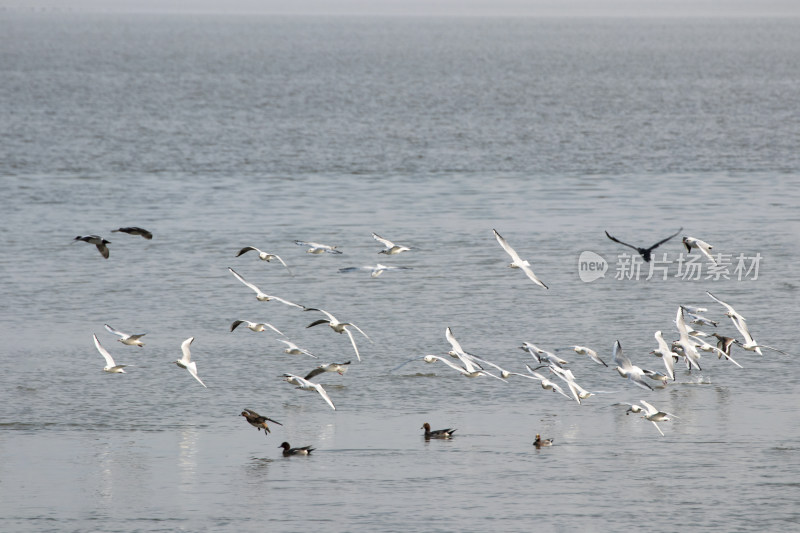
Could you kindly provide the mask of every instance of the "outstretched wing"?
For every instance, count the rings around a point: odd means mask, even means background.
[[[199,377],[197,373],[197,370],[196,363],[192,362],[188,364],[187,363],[186,368],[191,375],[202,385],[207,388],[207,387]]]
[[[350,340],[356,354],[359,361],[361,361],[359,352],[357,347],[353,336],[349,329],[345,326],[344,330],[347,334]]]
[[[284,261],[281,257],[275,254],[271,254],[289,271],[290,275],[294,276],[294,275],[292,271]]]
[[[128,337],[128,335],[113,328],[109,325],[108,324],[104,324],[104,328],[111,333],[118,336],[122,338]]]
[[[337,410],[336,409],[331,399],[323,387],[319,384],[312,384],[317,391],[330,406],[333,410]]]
[[[270,298],[281,302],[287,305],[303,309],[305,308],[304,306],[294,303],[279,297],[270,295]]]
[[[668,241],[678,235],[683,229],[682,226],[678,231],[666,238],[656,243],[647,249],[648,251],[652,251],[653,250],[662,244]]]
[[[388,249],[389,249],[395,246],[395,244],[389,240],[382,237],[373,232],[372,235],[374,239],[382,244]]]
[[[242,283],[258,294],[262,292],[258,287],[251,283],[247,281],[235,271],[231,268],[229,266],[228,270]]]
[[[605,232],[605,233],[609,239],[610,239],[615,242],[623,245],[638,251],[640,249],[637,247],[621,241],[616,238],[612,236],[606,231]]]
[[[520,267],[529,279],[538,285],[546,289],[550,288],[536,276],[532,269],[528,266],[522,265],[524,266]]]
[[[238,257],[245,253],[249,251],[258,251],[256,252],[261,253],[261,251],[257,248],[250,246],[248,246],[243,248],[237,253],[236,257]]]
[[[512,259],[513,262],[522,262],[522,260],[518,254],[497,231],[493,229],[493,232],[495,236],[497,241],[500,245]]]
[[[109,352],[102,346],[96,336],[97,335],[93,335],[94,342],[96,347],[98,351],[104,358],[108,367],[112,367],[117,366],[113,359]]]
[[[182,353],[182,362],[187,365],[191,362],[190,346],[194,339],[194,337],[190,337],[184,341],[181,345]],[[196,369],[195,372],[196,374]]]

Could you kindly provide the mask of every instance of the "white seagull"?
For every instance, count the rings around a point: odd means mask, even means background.
[[[197,375],[197,367],[195,362],[191,361],[190,345],[193,341],[195,337],[190,337],[181,344],[182,353],[182,357],[174,362],[178,367],[186,369],[200,384],[207,388],[207,387]]]
[[[240,324],[245,324],[247,328],[255,332],[263,332],[267,328],[269,328],[281,335],[285,335],[282,332],[272,325],[268,323],[258,323],[252,322],[245,320],[236,320],[231,324],[230,331],[233,332]]]
[[[309,380],[313,377],[328,372],[335,372],[342,376],[348,369],[348,365],[350,365],[352,361],[348,361],[343,363],[332,363],[324,364],[320,365],[308,373],[303,379]]]
[[[652,422],[661,435],[664,436],[664,434],[657,424],[657,422],[665,422],[671,420],[670,416],[677,418],[677,416],[664,412],[660,411],[644,400],[640,400],[641,405],[646,409],[642,417]]]
[[[576,402],[580,405],[583,399],[586,399],[595,394],[594,393],[587,391],[579,385],[577,384],[571,371],[562,369],[556,366],[550,366],[551,371],[554,373],[566,383]]]
[[[237,279],[256,293],[256,298],[260,301],[268,301],[275,300],[290,306],[304,309],[304,306],[299,305],[278,297],[265,294],[264,292],[255,285],[247,281],[230,267],[228,269]]]
[[[527,369],[535,378],[539,380],[543,389],[556,391],[566,398],[571,399],[557,383],[553,382],[544,376],[540,374],[526,364]]]
[[[106,365],[103,369],[104,372],[113,373],[125,373],[123,368],[130,365],[117,365],[110,354],[100,343],[96,336],[97,335],[93,335],[94,342],[96,347],[98,351],[104,358],[106,362]]]
[[[377,241],[384,245],[384,249],[378,252],[379,254],[394,255],[398,254],[402,252],[411,250],[409,247],[398,245],[389,240],[382,237],[373,232],[372,237]]]
[[[589,356],[592,360],[598,364],[601,364],[607,367],[608,366],[598,355],[595,351],[587,347],[583,346],[574,346],[573,349],[576,353],[585,355]]]
[[[559,367],[568,363],[567,361],[559,357],[553,353],[539,348],[531,343],[523,342],[523,344],[520,348],[530,353],[538,362]]]
[[[373,266],[370,265],[358,267],[348,267],[339,269],[339,272],[342,273],[358,271],[369,271],[372,278],[375,278],[382,274],[383,272],[391,270],[405,270],[412,269],[412,267],[404,266],[388,266],[378,263],[377,265]]]
[[[741,365],[731,358],[729,354],[719,348],[704,341],[697,338],[697,348],[705,352],[716,353],[719,359],[723,357],[731,362],[740,368],[744,368]]]
[[[637,414],[646,410],[641,406],[637,404],[634,404],[622,402],[619,402],[611,405],[617,406],[617,405],[629,407],[626,411],[626,415],[632,413]]]
[[[675,321],[680,337],[676,344],[681,347],[688,366],[690,370],[694,367],[701,371],[703,371],[699,364],[700,355],[696,350],[697,343],[690,339],[688,330],[683,315],[683,310],[679,305]]]
[[[531,268],[530,263],[526,260],[522,260],[517,253],[496,230],[492,230],[498,242],[504,250],[508,253],[512,260],[512,261],[508,266],[511,268],[520,268],[526,275],[530,279],[535,283],[543,288],[548,289],[548,287],[538,278],[536,276]]]
[[[104,328],[111,333],[120,337],[117,341],[127,345],[133,345],[141,347],[144,346],[140,339],[146,334],[135,334],[135,335],[123,333],[123,332],[116,330],[107,324],[104,324]]]
[[[440,361],[468,378],[474,378],[483,375],[487,375],[503,381],[507,381],[475,365],[466,358],[459,358],[461,362],[466,366],[462,367],[445,358],[430,354],[424,356],[423,359],[426,363],[433,363],[437,361]]]
[[[658,343],[658,348],[650,352],[662,358],[667,372],[667,376],[673,380],[675,380],[674,371],[674,363],[678,356],[678,355],[674,353],[664,339],[661,330],[655,332],[654,336]]]
[[[73,239],[73,243],[77,241],[81,241],[89,243],[95,245],[98,250],[105,259],[108,259],[110,254],[108,249],[107,244],[111,244],[111,242],[97,235],[88,235],[86,236],[77,236]]]
[[[734,317],[730,317],[736,327],[743,336],[745,342],[743,343],[739,341],[734,341],[737,345],[746,350],[755,352],[762,356],[761,348],[765,348],[785,355],[790,355],[786,352],[767,345],[757,343],[753,338],[748,329],[745,320],[740,320]]]
[[[629,359],[623,355],[621,345],[618,340],[615,342],[613,352],[614,360],[617,365],[616,369],[620,375],[642,388],[653,390],[653,389],[644,379],[645,373],[640,367],[633,365]]]
[[[309,246],[307,253],[318,255],[324,253],[339,254],[343,253],[337,249],[336,250],[337,246],[331,246],[319,243],[296,240],[295,239],[294,244],[302,246]]]
[[[352,323],[340,322],[331,314],[324,310],[316,308],[305,308],[306,311],[317,311],[326,315],[329,319],[320,319],[309,324],[306,328],[310,328],[320,324],[327,323],[332,330],[338,333],[346,333],[350,340],[359,361],[361,360],[354,338],[351,332],[346,326],[350,326],[354,328],[362,334],[366,338],[372,342],[372,341],[359,327]]]
[[[292,271],[282,259],[281,257],[276,254],[272,254],[261,250],[252,246],[248,246],[243,248],[237,253],[236,257],[238,257],[249,251],[254,251],[258,252],[259,259],[270,263],[274,259],[276,259],[289,271],[290,275],[293,275]]]
[[[699,239],[687,236],[682,239],[682,241],[686,248],[688,253],[690,253],[692,249],[697,249],[701,253],[708,259],[716,264],[716,260],[714,258],[711,253],[712,246],[705,242]]]
[[[725,315],[733,319],[740,320],[744,322],[746,318],[736,311],[733,306],[730,305],[716,297],[712,294],[706,290],[707,295],[715,301],[723,306],[728,310]]]
[[[700,307],[692,306],[682,305],[683,308],[690,313],[694,314],[699,315],[708,311],[708,309],[704,307]]]
[[[480,370],[484,373],[496,378],[498,377],[490,373],[484,369],[482,365],[485,364],[497,369],[501,374],[504,381],[511,373],[499,366],[493,363],[469,353],[464,350],[454,336],[450,327],[446,327],[445,337],[451,345],[452,350],[447,353],[452,357],[458,358],[469,372]]]
[[[317,356],[310,352],[304,349],[298,347],[297,345],[290,341],[282,339],[275,339],[289,346],[283,351],[286,353],[292,355],[307,355],[317,359]]]
[[[307,391],[317,391],[330,406],[334,410],[336,409],[333,403],[324,388],[319,384],[313,383],[299,376],[290,374],[283,374],[284,381],[296,386],[299,389]]]
[[[702,326],[707,326],[718,327],[719,322],[707,318],[690,312],[684,308],[685,316],[689,318],[691,324]]]

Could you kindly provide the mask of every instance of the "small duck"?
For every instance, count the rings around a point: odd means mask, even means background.
[[[451,428],[435,430],[431,431],[431,426],[427,422],[422,425],[421,429],[425,429],[424,436],[426,440],[433,438],[436,439],[448,439],[452,438],[453,434],[456,430]]]
[[[292,448],[288,442],[284,442],[278,447],[283,448],[283,456],[287,457],[295,455],[310,455],[314,448],[310,446],[300,447],[296,448]]]
[[[267,417],[262,416],[252,410],[248,409],[244,409],[241,414],[241,416],[245,417],[248,423],[260,431],[260,429],[264,429],[265,437],[270,431],[266,422],[269,421],[279,425],[283,425],[281,423]]]
[[[541,439],[540,434],[536,434],[536,436],[535,440],[532,444],[537,448],[551,446],[553,445],[553,439]]]
[[[89,243],[95,245],[97,249],[105,259],[109,259],[109,248],[105,245],[111,244],[111,242],[97,235],[87,235],[85,236],[76,236],[73,240],[73,242],[81,241]]]

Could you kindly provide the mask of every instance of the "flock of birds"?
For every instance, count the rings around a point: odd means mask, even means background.
[[[653,333],[657,346],[649,353],[662,360],[663,370],[658,371],[637,366],[624,354],[620,342],[616,341],[613,347],[614,371],[629,383],[646,391],[665,387],[676,380],[676,365],[684,364],[688,372],[701,369],[701,352],[712,354],[736,367],[743,368],[732,356],[733,346],[762,355],[762,348],[786,354],[782,351],[755,341],[744,317],[734,307],[710,293],[705,292],[713,301],[723,307],[741,338],[701,331],[698,327],[716,328],[720,322],[703,316],[707,308],[685,305],[678,306],[675,319],[677,339],[668,344],[660,330]],[[412,362],[421,360],[429,364],[440,363],[467,378],[488,377],[505,382],[511,379],[523,378],[538,382],[542,389],[554,392],[579,404],[591,397],[609,391],[590,391],[583,387],[564,359],[554,353],[526,341],[519,347],[531,357],[524,373],[508,370],[495,363],[466,351],[455,337],[451,328],[447,326],[444,336],[451,349],[441,355],[429,354],[411,359],[396,367],[393,372]],[[277,301],[289,307],[324,315],[306,326],[328,325],[333,332],[347,335],[357,360],[362,360],[352,329],[371,342],[370,337],[354,323],[341,321],[324,309],[304,306],[265,292],[229,267],[231,275],[254,293],[258,301]],[[319,364],[304,376],[285,373],[282,379],[300,390],[316,392],[332,410],[336,410],[335,404],[323,386],[312,379],[329,371],[344,375],[352,362],[348,361]],[[627,407],[626,414],[634,413],[651,422],[663,437],[663,430],[657,425],[680,417],[661,410],[641,399],[638,404],[620,403],[612,404]],[[231,333],[242,325],[255,332],[270,330],[284,338],[276,339],[287,345],[283,352],[292,355],[318,356],[296,345],[272,324],[237,319],[230,326]],[[492,230],[498,243],[511,259],[508,267],[520,270],[537,286],[548,290],[547,285],[536,276],[529,261],[523,260],[511,245],[496,230]],[[182,356],[173,362],[205,387],[189,349],[195,337],[190,337],[181,343]],[[241,414],[249,424],[267,436],[270,432],[267,422],[283,425],[250,409],[244,409]],[[101,344],[97,336],[93,335],[95,347],[105,360],[104,372],[121,374],[128,365],[116,363],[111,354]],[[605,232],[612,241],[636,250],[646,262],[650,261],[653,250],[678,235],[682,229],[646,248],[630,245]],[[697,238],[686,236],[681,239],[688,252],[696,249],[710,261],[717,262],[711,253],[712,246]],[[142,347],[144,334],[128,334],[105,324],[105,329],[124,345]],[[293,276],[293,272],[281,257],[248,245],[240,249],[236,257],[255,251],[259,259],[268,262],[277,261]],[[369,271],[373,278],[386,271],[410,269],[403,266],[378,265],[342,268],[339,272]],[[294,243],[305,247],[308,254],[342,254],[335,246],[299,240]],[[109,257],[109,241],[97,235],[77,236],[72,242],[82,241],[94,245],[105,259]],[[384,246],[378,253],[390,256],[412,250],[373,233],[373,238]],[[422,425],[424,439],[451,439],[456,430],[451,428],[432,430],[429,422]],[[576,344],[572,349],[576,354],[585,356],[598,365],[611,368],[594,349]],[[310,446],[294,447],[283,441],[283,456],[308,455],[315,449]],[[153,239],[152,233],[139,227],[121,227],[111,232],[121,232]],[[536,448],[551,446],[554,439],[542,439],[538,433],[533,444]]]

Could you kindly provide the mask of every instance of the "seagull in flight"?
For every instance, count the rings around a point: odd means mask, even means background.
[[[181,344],[182,353],[182,357],[174,362],[178,367],[186,369],[202,386],[207,387],[197,375],[197,367],[195,362],[191,360],[190,345],[193,341],[195,337],[190,337]]]
[[[299,376],[290,374],[283,374],[284,381],[296,386],[299,389],[309,391],[317,391],[330,406],[334,410],[336,409],[333,403],[324,388],[319,384],[313,383]]]
[[[613,352],[614,360],[617,365],[616,369],[620,375],[642,388],[647,389],[652,391],[654,389],[644,380],[645,372],[639,367],[632,364],[630,360],[623,354],[621,346],[618,340],[615,342]]]
[[[86,236],[77,236],[73,239],[73,243],[77,241],[82,241],[87,243],[94,244],[98,250],[105,259],[108,259],[110,254],[108,247],[105,245],[111,244],[111,242],[97,235],[88,235]]]
[[[394,255],[398,254],[402,252],[412,250],[405,246],[395,244],[391,241],[380,236],[373,232],[372,237],[377,241],[384,245],[384,249],[378,252],[379,254]]]
[[[309,380],[314,377],[321,374],[328,372],[335,372],[342,375],[347,371],[348,367],[351,363],[351,360],[343,363],[331,363],[320,365],[308,373],[303,379]]]
[[[569,363],[567,361],[559,357],[555,354],[546,350],[544,350],[528,342],[523,342],[523,345],[519,348],[528,352],[537,362],[558,367],[560,368],[564,365]]]
[[[664,339],[661,330],[655,332],[654,336],[658,344],[658,348],[650,352],[662,358],[667,372],[667,376],[673,380],[675,380],[674,371],[674,364],[678,357],[678,355],[674,353]]]
[[[574,346],[573,349],[576,353],[585,355],[589,356],[592,360],[598,364],[601,364],[607,367],[608,366],[598,355],[595,351],[587,347],[583,346]]]
[[[487,375],[505,382],[506,380],[491,373],[477,366],[465,358],[458,358],[464,365],[463,367],[456,364],[445,358],[430,354],[424,356],[422,359],[427,363],[434,363],[437,361],[441,361],[451,368],[468,378],[474,378],[483,375]]]
[[[645,262],[650,262],[653,250],[676,236],[683,230],[682,226],[678,231],[647,248],[642,248],[625,243],[612,236],[606,231],[605,232],[608,238],[615,242],[636,250],[642,257]]]
[[[689,338],[689,333],[683,315],[683,308],[679,306],[678,309],[675,322],[680,336],[679,340],[675,342],[681,349],[685,357],[688,366],[690,370],[694,367],[701,371],[703,371],[699,364],[700,354],[698,353],[696,348],[697,344]]]
[[[132,235],[137,235],[149,240],[153,239],[153,234],[149,231],[139,227],[123,227],[110,231],[113,232],[123,232]]]
[[[733,306],[730,305],[716,297],[712,294],[706,290],[706,294],[710,297],[715,301],[725,307],[727,311],[725,315],[733,319],[742,321],[743,322],[745,321],[745,317],[736,311]]]
[[[714,263],[717,263],[711,253],[712,246],[705,242],[699,239],[689,236],[685,236],[682,241],[687,250],[687,253],[691,253],[691,249],[697,249],[701,253],[708,259]]]
[[[114,360],[110,354],[100,343],[96,336],[97,335],[93,335],[94,342],[97,349],[100,354],[105,358],[106,364],[102,371],[109,373],[125,373],[123,368],[130,365],[117,365]]]
[[[571,399],[558,384],[554,382],[542,375],[537,372],[526,364],[526,368],[530,374],[540,381],[541,387],[546,390],[552,390],[559,393],[567,399]]]
[[[143,347],[143,344],[140,339],[146,334],[127,334],[120,331],[116,330],[107,324],[104,324],[104,328],[109,332],[120,337],[117,341],[127,345],[133,345]]]
[[[304,349],[298,347],[297,345],[290,341],[282,339],[275,339],[287,345],[287,347],[284,352],[291,355],[302,355],[302,354],[317,358],[317,356],[310,352]]]
[[[654,406],[643,400],[639,401],[644,408],[644,413],[642,417],[652,422],[661,435],[664,436],[664,434],[657,424],[657,422],[663,422],[670,421],[672,417],[678,418],[677,416],[657,410]]]
[[[526,260],[522,260],[517,253],[497,231],[493,229],[494,236],[500,245],[508,254],[511,257],[512,261],[508,266],[511,268],[517,268],[522,270],[530,280],[531,280],[536,284],[548,290],[548,287],[536,276],[531,268],[530,263]]]
[[[247,328],[255,332],[260,332],[265,331],[266,328],[269,328],[281,335],[285,335],[271,324],[267,323],[256,323],[245,320],[235,320],[231,325],[230,331],[233,332],[240,324],[245,324]]]
[[[319,243],[296,240],[295,239],[294,244],[302,246],[308,246],[307,253],[318,255],[324,253],[339,254],[343,253],[337,249],[337,246],[331,246]]]
[[[412,267],[404,266],[387,266],[379,263],[374,266],[348,267],[339,269],[339,272],[342,273],[358,271],[362,270],[369,271],[372,278],[376,278],[384,272],[394,270],[405,270],[412,269]]]
[[[230,267],[228,269],[237,279],[256,293],[256,296],[259,301],[266,301],[275,300],[290,306],[304,309],[304,306],[299,305],[275,296],[267,295],[255,285],[247,281]]]
[[[354,338],[348,327],[349,326],[357,330],[366,338],[372,342],[371,340],[359,327],[352,323],[340,322],[331,314],[324,310],[316,308],[305,308],[305,311],[317,311],[326,315],[329,319],[319,319],[306,326],[307,329],[320,324],[328,324],[332,330],[338,333],[346,333],[350,340],[359,361],[361,360]]]
[[[259,259],[270,263],[273,259],[277,259],[287,270],[293,276],[292,271],[282,259],[281,257],[276,254],[272,254],[261,250],[252,246],[248,246],[243,248],[237,253],[236,258],[250,251],[257,251]]]

